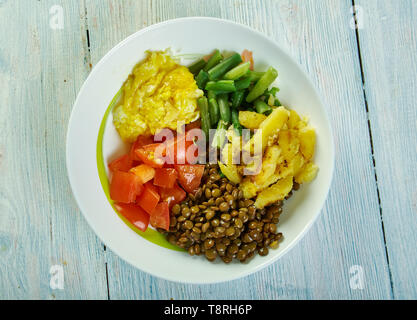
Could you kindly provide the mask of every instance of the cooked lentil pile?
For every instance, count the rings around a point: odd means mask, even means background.
[[[195,194],[188,194],[187,198],[180,204],[174,205],[171,211],[170,231],[158,230],[166,235],[169,242],[187,250],[190,255],[204,255],[210,261],[214,261],[218,256],[226,263],[230,263],[234,258],[243,263],[252,257],[256,252],[263,257],[269,253],[269,248],[276,248],[282,238],[282,233],[277,232],[277,225],[282,209],[282,201],[261,209],[256,209],[253,200],[243,198],[243,193],[238,187],[219,174],[219,168],[217,164],[208,164],[205,168],[201,186]],[[298,185],[294,184],[294,190],[298,189]],[[291,196],[292,191],[287,197]]]

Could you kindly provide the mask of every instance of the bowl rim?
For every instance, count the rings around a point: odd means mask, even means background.
[[[110,49],[97,63],[93,68],[84,81],[78,92],[77,96],[72,107],[68,123],[66,138],[66,159],[67,175],[71,189],[78,207],[90,227],[103,244],[110,249],[113,253],[133,267],[141,271],[161,279],[178,283],[191,284],[213,284],[226,282],[239,279],[260,271],[278,260],[291,250],[307,233],[317,220],[321,213],[327,200],[334,176],[335,156],[333,131],[329,117],[318,90],[310,78],[308,74],[294,58],[282,47],[275,41],[261,32],[241,23],[226,19],[213,17],[197,16],[170,19],[150,25],[135,32],[128,36]],[[191,21],[205,20],[208,21],[214,21],[218,23],[236,25],[272,43],[285,56],[294,63],[294,64],[304,76],[317,99],[319,106],[322,110],[328,127],[329,134],[330,146],[326,146],[329,150],[330,159],[329,163],[330,169],[330,177],[328,186],[320,211],[319,209],[302,230],[280,254],[254,267],[232,275],[229,278],[212,281],[195,281],[179,280],[168,276],[157,274],[149,269],[143,269],[137,266],[127,257],[119,255],[102,237],[97,231],[91,218],[85,214],[83,209],[80,204],[78,193],[73,187],[73,178],[71,178],[70,167],[69,146],[68,142],[71,129],[73,125],[74,108],[79,102],[80,97],[85,88],[102,64],[104,64],[111,55],[126,43],[139,36],[144,33],[148,32],[166,25],[178,23],[186,20]]]

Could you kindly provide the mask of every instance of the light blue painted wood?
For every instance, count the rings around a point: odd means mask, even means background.
[[[417,96],[417,1],[373,1],[358,1],[364,21],[363,28],[359,30],[362,58],[364,69],[365,90],[368,104],[370,125],[372,132],[373,146],[386,240],[392,276],[394,297],[400,299],[417,299],[417,234],[417,187],[417,110],[416,106]]]
[[[84,59],[86,53],[82,46],[85,33],[82,15],[85,9],[76,1],[18,1],[0,1],[0,4],[0,122],[0,299],[83,299],[88,298],[107,299],[107,291],[105,267],[102,245],[84,220],[74,200],[66,177],[65,150],[66,130],[71,109],[78,90],[89,71]],[[64,290],[54,290],[50,288],[50,269],[52,265],[62,265],[64,278]],[[51,30],[49,9],[56,4],[62,5],[64,21],[63,30]]]
[[[260,272],[246,278],[222,284],[200,286],[171,283],[148,275],[128,265],[112,253],[108,253],[109,292],[112,299],[172,299],[269,299],[284,298],[295,299],[392,298],[382,233],[366,116],[363,100],[359,63],[357,52],[355,32],[349,26],[351,1],[233,1],[152,1],[130,2],[110,1],[106,2],[88,1],[87,6],[91,45],[91,55],[93,65],[113,46],[128,35],[152,23],[183,16],[213,16],[229,19],[246,24],[272,37],[292,54],[308,72],[323,95],[323,99],[334,127],[337,157],[334,182],[322,216],[301,243],[278,262]],[[364,290],[351,290],[349,283],[349,270],[354,265],[360,265],[364,270],[365,286]]]
[[[417,205],[415,185],[416,171],[416,110],[413,103],[416,99],[416,9],[413,1],[359,1],[364,10],[365,26],[359,32],[369,114],[365,107],[355,31],[350,28],[351,17],[351,0],[303,1],[252,0],[190,1],[169,0],[117,1],[82,0],[33,2],[28,0],[12,1],[0,1],[0,29],[9,31],[0,33],[0,212],[0,299],[31,298],[52,299],[107,298],[106,267],[108,268],[109,292],[111,299],[206,299],[210,298],[237,299],[307,299],[416,298],[416,237],[413,232],[416,228],[415,214]],[[333,185],[321,217],[303,240],[287,255],[271,266],[251,276],[227,283],[202,286],[172,283],[148,275],[128,265],[102,245],[82,217],[72,196],[66,176],[65,161],[65,133],[73,101],[80,86],[90,70],[90,61],[94,64],[113,46],[130,34],[148,25],[171,18],[200,15],[220,17],[246,24],[268,35],[289,51],[309,74],[321,93],[333,125],[336,147],[336,167]],[[54,263],[64,266],[65,290],[51,290],[49,269]],[[57,3],[64,9],[64,30],[52,30],[49,26],[49,9]],[[363,290],[351,290],[349,270],[354,264],[363,267],[365,286]],[[384,243],[368,126],[369,116],[389,262],[388,266]],[[87,27],[90,35],[90,49],[86,35]]]

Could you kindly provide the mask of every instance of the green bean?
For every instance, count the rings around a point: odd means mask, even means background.
[[[232,123],[236,133],[240,136],[242,133],[242,127],[239,121],[239,118],[238,111],[234,109],[233,111],[232,109],[231,120],[232,118]]]
[[[272,88],[266,91],[266,93],[273,95],[275,98],[275,95],[281,90],[277,87],[272,87]]]
[[[251,82],[256,82],[266,73],[264,72],[259,72],[253,71],[249,71],[249,77],[251,80]]]
[[[235,87],[237,91],[239,91],[245,89],[249,87],[252,81],[250,77],[246,77],[239,80],[235,81]]]
[[[216,91],[208,90],[207,92],[207,96],[208,100],[212,99],[212,98],[216,99],[217,92]]]
[[[274,104],[274,106],[281,106],[282,105],[279,99],[275,97]]]
[[[201,69],[197,76],[195,80],[198,87],[202,90],[205,88],[207,81],[208,83],[209,78],[208,73]]]
[[[225,121],[221,120],[219,120],[217,128],[213,138],[212,145],[212,147],[216,148],[220,148],[222,147],[226,137],[227,124],[228,125]]]
[[[197,103],[199,107],[200,111],[201,123],[201,128],[205,134],[207,140],[209,136],[209,131],[211,126],[210,123],[210,116],[208,106],[207,98],[203,96],[197,100]]]
[[[209,105],[209,109],[211,126],[215,126],[218,122],[220,117],[219,113],[220,113],[218,104],[216,98],[209,98],[208,101]]]
[[[247,103],[248,102],[252,102],[257,98],[262,95],[272,82],[277,78],[278,74],[278,72],[273,67],[269,67],[268,69],[263,76],[259,79],[246,98]]]
[[[239,79],[240,78],[246,74],[249,69],[250,65],[250,62],[245,62],[235,67],[229,71],[224,75],[224,79],[233,80]]]
[[[228,94],[226,93],[222,93],[224,94],[219,94],[217,97],[217,102],[219,107],[220,117],[221,119],[227,123],[230,123],[231,115],[231,113],[228,100]]]
[[[236,91],[235,85],[233,80],[221,80],[217,81],[211,81],[207,82],[205,89],[208,90],[213,91],[232,92]]]
[[[210,80],[216,80],[220,78],[228,71],[242,62],[242,58],[241,58],[240,54],[236,53],[231,56],[227,58],[212,68],[208,70],[208,75],[209,73]]]
[[[237,91],[232,94],[232,108],[237,108],[242,104],[244,97],[244,93],[245,93],[242,89],[241,91]]]
[[[273,109],[267,104],[263,101],[259,99],[257,99],[256,101],[255,99],[254,105],[256,109],[257,112],[263,114]]]
[[[206,66],[206,61],[204,59],[200,59],[188,67],[189,71],[195,75],[197,75],[200,71],[202,69]]]
[[[213,54],[209,59],[207,62],[207,63],[204,68],[204,71],[208,71],[209,70],[218,64],[223,58],[223,57],[218,49],[216,49]]]

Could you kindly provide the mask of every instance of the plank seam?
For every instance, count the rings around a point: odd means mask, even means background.
[[[86,44],[84,40],[83,42],[83,46],[85,53],[85,60],[88,71],[90,73],[92,69],[91,46],[89,28],[88,18],[87,5],[85,0],[82,3],[82,4],[84,8],[84,22],[83,20],[84,25],[83,26],[86,33]],[[108,265],[106,260],[105,265],[106,278],[107,294],[107,299],[110,300],[109,280],[108,271]],[[105,254],[106,256],[106,246],[102,243],[104,255]]]
[[[111,300],[110,297],[109,283],[108,270],[108,264],[106,261],[105,265],[106,275],[107,291],[107,300]]]
[[[369,114],[369,110],[366,92],[365,85],[365,79],[364,72],[363,63],[360,44],[360,40],[358,28],[357,14],[356,9],[355,0],[352,0],[352,11],[353,17],[355,24],[355,32],[357,48],[357,51],[360,69],[362,85],[363,97],[366,111],[367,121],[371,150],[373,169],[376,186],[377,195],[380,217],[385,251],[385,255],[388,267],[389,276],[391,292],[393,299],[395,299],[395,297],[393,285],[393,281],[388,250],[383,219],[383,215],[378,182],[376,165],[373,142],[372,132]]]
[[[87,10],[87,6],[85,2],[86,1],[83,1],[84,11],[84,28],[86,33],[86,37],[87,43],[83,43],[83,47],[85,51],[85,63],[89,72],[91,71],[92,67],[92,62],[91,64],[92,58],[91,60],[90,41],[89,26],[88,21]]]

